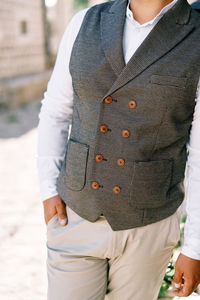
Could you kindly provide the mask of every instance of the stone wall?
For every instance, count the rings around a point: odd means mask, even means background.
[[[45,68],[45,59],[44,36],[44,28],[43,19],[42,0],[1,0],[0,9],[0,79],[32,73],[37,73],[43,71]]]
[[[67,25],[75,13],[73,5],[73,0],[58,0],[57,4],[53,7],[47,8],[47,18],[48,22],[50,25],[50,33],[48,37],[49,52],[53,59],[52,64],[54,64],[60,42]]]

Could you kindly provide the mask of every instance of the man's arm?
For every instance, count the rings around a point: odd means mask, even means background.
[[[65,154],[69,128],[71,121],[73,109],[73,94],[72,79],[69,70],[69,64],[72,48],[75,40],[78,33],[87,9],[83,9],[74,15],[74,16],[68,25],[61,40],[55,65],[50,79],[47,86],[47,89],[41,102],[42,104],[39,114],[37,149],[37,163],[41,198],[44,205],[45,219],[46,223],[58,211],[59,220],[66,219],[65,207],[64,203],[59,196],[56,187],[58,177]],[[65,225],[64,220],[61,224]]]
[[[189,142],[187,146],[189,152],[187,162],[188,167],[187,171],[186,182],[186,208],[187,218],[184,231],[184,244],[181,250],[181,253],[178,258],[176,263],[175,270],[174,282],[180,286],[175,294],[178,296],[187,296],[191,294],[197,287],[200,282],[200,81],[197,89],[196,104],[193,119]],[[185,283],[182,285],[180,284]]]

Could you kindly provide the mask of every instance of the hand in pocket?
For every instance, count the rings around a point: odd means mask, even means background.
[[[54,216],[54,215],[58,214],[58,217],[60,225],[64,226],[67,224],[67,220],[66,205],[65,203],[61,198],[59,194],[55,196],[54,196],[43,201],[44,213],[44,217],[46,225],[48,224],[49,220],[53,218]]]

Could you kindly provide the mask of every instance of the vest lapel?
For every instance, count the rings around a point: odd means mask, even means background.
[[[107,58],[111,65],[114,71],[118,76],[116,80],[106,95],[108,95],[112,93],[140,74],[142,72],[172,49],[186,37],[193,29],[195,25],[188,24],[191,9],[186,0],[178,0],[174,7],[167,12],[154,27],[150,33],[134,54],[126,65],[124,61],[123,54],[122,42],[124,23],[126,16],[126,12],[127,0],[116,0],[109,13],[103,13],[101,21],[102,44]]]
[[[101,15],[101,41],[104,52],[113,70],[118,77],[125,65],[123,54],[123,48],[122,43],[124,23],[125,22],[126,12],[127,0],[116,0],[112,6],[109,12],[102,12]]]

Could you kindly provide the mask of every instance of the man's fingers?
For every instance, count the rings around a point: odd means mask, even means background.
[[[62,201],[58,203],[57,202],[56,207],[58,215],[59,223],[62,225],[66,225],[67,223],[67,217],[66,208],[66,204]]]
[[[191,279],[189,280],[186,279],[184,284],[182,292],[183,294],[183,296],[188,296],[194,291],[195,285],[196,282],[192,281]]]
[[[186,297],[190,295],[196,288],[198,284],[192,280],[190,279],[185,279],[182,289],[178,290],[175,292],[176,296],[181,297]]]
[[[177,297],[181,292],[182,292],[184,280],[184,276],[181,266],[181,264],[179,264],[179,260],[177,260],[175,267],[175,271],[174,278],[172,282],[172,284],[175,289],[173,292]]]
[[[178,258],[175,265],[175,272],[174,279],[172,283],[173,285],[176,289],[173,293],[177,296],[180,297],[186,297],[190,295],[197,288],[198,284],[200,281],[200,261],[189,257],[184,255],[181,253]],[[179,289],[178,284],[180,284],[180,288]]]
[[[181,284],[179,283],[174,282],[173,284],[176,289],[180,289],[181,288]]]
[[[56,201],[60,201],[60,197],[61,196],[57,195],[55,196],[54,196],[43,201],[44,212],[44,216],[46,225],[47,225],[49,221],[57,212],[56,206],[55,205]]]
[[[175,271],[174,278],[172,282],[173,286],[177,289],[181,289],[183,281],[183,273],[179,268],[177,265],[175,268]]]

